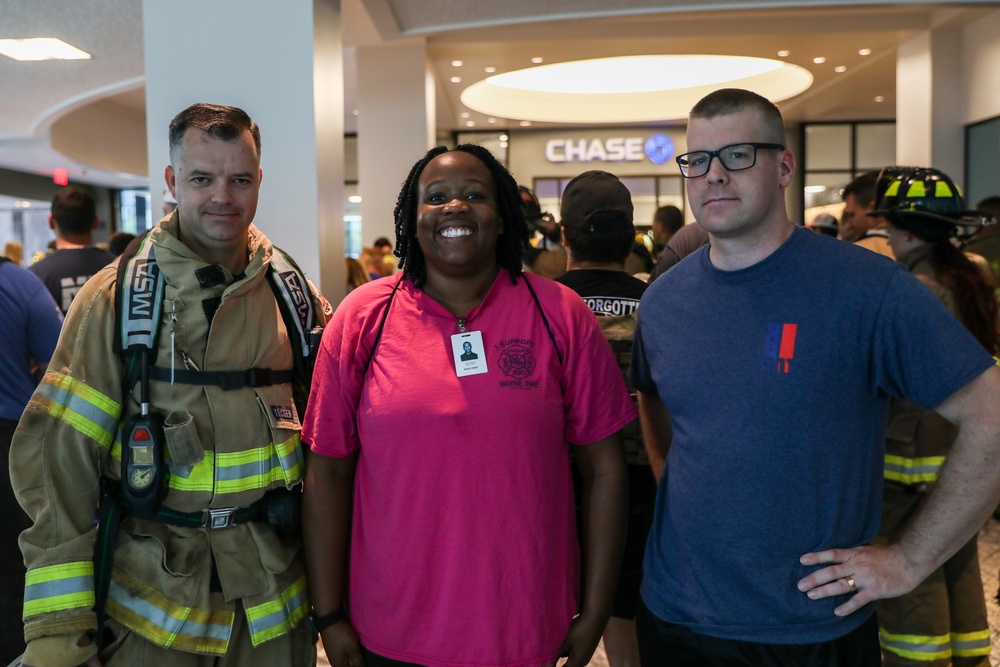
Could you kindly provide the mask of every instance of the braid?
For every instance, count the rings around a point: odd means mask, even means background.
[[[418,186],[419,176],[430,161],[447,150],[444,146],[440,146],[429,151],[423,158],[413,165],[399,193],[394,211],[396,246],[393,254],[399,258],[398,268],[402,268],[404,277],[410,278],[418,287],[425,278],[424,258],[416,238],[416,214],[418,203]]]
[[[954,297],[959,311],[960,320],[991,355],[1000,354],[1000,334],[997,329],[998,313],[998,306],[991,281],[961,250],[952,245],[949,239],[934,243],[934,248],[930,259],[937,278],[947,287]]]
[[[492,176],[497,195],[497,209],[504,231],[497,237],[496,256],[498,265],[508,270],[514,283],[521,274],[522,256],[528,246],[529,230],[523,214],[517,183],[508,171],[489,150],[475,144],[462,144],[453,149],[473,155],[487,166]],[[396,244],[393,254],[400,259],[399,266],[403,271],[404,276],[412,280],[419,287],[426,278],[425,260],[416,238],[416,217],[419,204],[418,198],[419,178],[428,163],[435,158],[450,150],[443,146],[432,149],[412,167],[398,197],[394,213]]]

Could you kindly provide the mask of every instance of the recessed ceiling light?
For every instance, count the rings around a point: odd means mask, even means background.
[[[499,141],[508,141],[509,139],[508,135],[504,134],[503,134],[498,137],[499,139]]]
[[[451,65],[455,67],[459,67],[463,66],[463,61],[459,60],[453,60],[452,62],[451,60]]]
[[[869,48],[863,48],[858,51],[858,54],[862,56],[866,56],[871,54],[872,50]]]
[[[495,73],[497,68],[492,66],[488,66],[483,69],[487,73]]]
[[[841,65],[834,68],[835,73],[841,73],[845,72],[847,68],[846,67]]]
[[[489,121],[487,122],[493,124],[497,123],[497,119],[494,117],[490,117],[487,120]]]
[[[721,86],[747,88],[775,102],[797,95],[810,87],[814,77],[808,70],[795,64],[771,59],[709,55],[657,55],[607,58],[544,65],[496,75],[472,84],[461,93],[461,101],[467,108],[492,116],[508,118],[527,118],[539,122],[589,123],[598,122],[643,122],[685,118],[693,105],[706,94]]]
[[[541,64],[545,60],[541,57],[531,57],[531,62],[535,64]]]
[[[0,39],[0,54],[19,61],[35,61],[59,59],[64,60],[72,60],[91,59],[91,55],[61,40],[53,38],[32,38],[28,39]]]
[[[508,146],[508,142],[504,141],[503,141],[499,143],[499,146],[502,148],[507,148]]]
[[[884,96],[879,95],[874,98],[875,103],[881,103],[885,101],[885,100]]]
[[[822,64],[826,62],[826,58],[824,57],[816,57],[812,59],[815,64]]]
[[[790,51],[786,50],[781,50],[776,53],[780,57],[786,57],[790,55]]]
[[[460,115],[461,118],[466,119],[471,117],[471,116],[470,112],[461,112]]]
[[[449,79],[453,83],[459,83],[462,81],[461,77],[455,76],[454,76]]]
[[[363,198],[359,195],[352,195],[348,197],[348,201],[351,203],[361,203]]]
[[[475,121],[470,120],[465,123],[467,127],[473,127],[476,125]]]
[[[532,125],[531,121],[526,120],[523,120],[519,121],[519,126],[526,127],[528,127]]]
[[[823,192],[827,190],[827,186],[823,185],[813,185],[809,186],[805,186],[803,189],[805,193],[816,193]]]

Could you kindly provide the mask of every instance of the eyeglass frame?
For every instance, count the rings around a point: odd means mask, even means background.
[[[725,170],[732,172],[750,169],[756,165],[757,153],[759,149],[768,149],[785,150],[786,146],[774,143],[754,142],[740,142],[724,146],[714,151],[701,150],[688,152],[677,156],[675,158],[682,176],[686,179],[699,178],[708,174],[711,168],[711,164],[713,159],[717,158]],[[748,166],[734,169],[727,166],[721,155],[721,152],[737,146],[749,146],[753,148],[753,162]],[[706,154],[710,157],[706,165],[704,173],[693,176],[685,174],[684,168],[681,164],[681,160],[691,155],[696,155],[698,154]]]

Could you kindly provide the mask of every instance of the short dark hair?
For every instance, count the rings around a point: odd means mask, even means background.
[[[701,99],[690,111],[689,120],[714,118],[718,116],[730,115],[747,110],[754,110],[758,112],[762,120],[761,128],[765,136],[759,139],[785,145],[784,122],[780,111],[776,105],[766,98],[749,90],[733,88],[727,88],[714,91]]]
[[[109,252],[116,257],[122,254],[135,237],[133,234],[126,232],[119,231],[111,235],[108,242],[108,252]]]
[[[992,216],[998,224],[1000,221],[1000,196],[990,196],[979,201],[975,206],[975,210],[986,213]]]
[[[563,235],[567,245],[573,255],[573,260],[591,262],[624,262],[631,252],[635,241],[635,228],[632,223],[623,219],[598,221],[589,228],[577,228],[563,225]]]
[[[849,196],[853,196],[860,205],[866,207],[871,203],[876,206],[880,203],[876,201],[877,193],[877,184],[879,175],[879,171],[868,171],[856,177],[844,187],[842,194],[842,198],[845,202]]]
[[[392,247],[392,244],[387,237],[381,236],[376,238],[373,243],[373,247],[377,248],[386,247]]]
[[[261,141],[259,128],[247,113],[240,108],[202,103],[197,103],[176,114],[169,126],[169,148],[171,165],[179,161],[184,135],[189,128],[201,129],[209,138],[225,141],[234,141],[245,131],[249,131],[254,141],[258,161],[261,154]]]
[[[684,226],[684,219],[683,214],[680,209],[672,205],[666,205],[658,208],[654,214],[654,221],[658,221],[662,223],[665,229],[672,234],[676,233],[680,228]]]
[[[96,209],[96,204],[93,198],[87,191],[75,186],[67,186],[60,189],[52,200],[51,213],[60,231],[64,233],[77,234],[88,233],[92,230],[94,221],[97,216]]]
[[[396,242],[394,253],[400,260],[398,265],[404,275],[420,286],[426,278],[425,259],[416,237],[416,224],[418,201],[419,177],[429,162],[443,153],[454,151],[468,153],[483,162],[492,175],[496,191],[499,217],[503,224],[503,233],[498,236],[496,248],[497,263],[508,271],[516,283],[516,277],[521,275],[522,255],[528,248],[529,232],[522,209],[522,202],[517,183],[505,167],[484,147],[473,144],[461,144],[450,150],[444,146],[435,147],[414,164],[401,188],[394,211]]]

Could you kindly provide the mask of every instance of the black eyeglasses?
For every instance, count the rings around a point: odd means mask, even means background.
[[[724,168],[729,171],[736,171],[748,169],[755,166],[758,149],[771,149],[784,150],[785,146],[780,144],[747,142],[723,147],[716,151],[696,151],[683,154],[676,157],[676,161],[684,178],[695,178],[703,176],[708,173],[713,158],[717,157]]]

